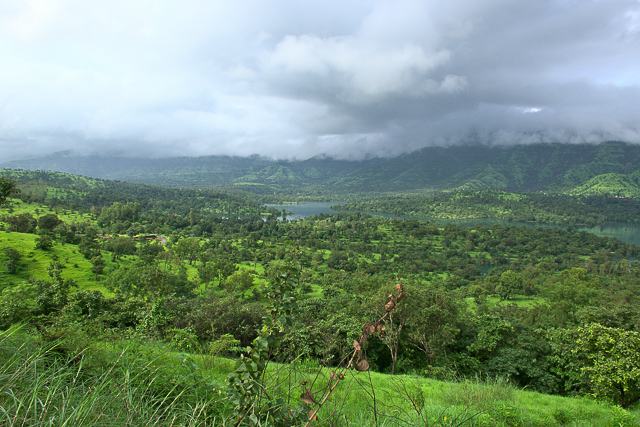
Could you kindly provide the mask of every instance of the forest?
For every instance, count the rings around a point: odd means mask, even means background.
[[[635,223],[639,221],[637,214],[640,204],[639,198],[615,197],[610,194],[585,196],[536,192],[532,193],[513,193],[497,190],[461,190],[445,192],[401,193],[379,196],[364,196],[331,207],[337,210],[375,212],[383,212],[398,215],[450,219],[470,219],[491,218],[509,221],[553,224],[567,226],[585,225],[592,226],[608,221]]]
[[[12,171],[0,179],[0,356],[5,361],[0,369],[0,425],[56,425],[56,418],[78,423],[99,419],[101,413],[128,425],[504,425],[637,425],[640,396],[640,246],[576,231],[570,226],[612,220],[637,222],[637,200],[481,191],[361,198],[344,206],[345,212],[289,221],[284,212],[263,206],[274,199],[246,192],[217,189],[173,189],[39,171]],[[516,220],[560,223],[564,228],[533,228],[497,225],[466,227],[414,219],[386,218],[364,212],[419,213],[428,216],[499,217],[498,211]],[[92,391],[118,409],[108,409]]]

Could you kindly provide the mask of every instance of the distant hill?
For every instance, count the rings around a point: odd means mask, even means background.
[[[630,174],[622,174],[612,173],[599,175],[576,187],[570,191],[570,195],[580,196],[605,195],[621,197],[640,198],[640,170]]]
[[[640,168],[640,146],[618,142],[607,142],[599,145],[545,144],[521,145],[509,147],[461,146],[445,148],[427,148],[391,159],[372,159],[364,161],[347,161],[328,158],[314,158],[302,161],[277,161],[255,156],[250,157],[210,156],[193,158],[141,159],[89,156],[77,156],[67,152],[50,156],[0,164],[1,168],[53,170],[86,176],[174,187],[192,187],[230,186],[262,194],[302,192],[317,194],[349,193],[459,189],[471,190],[492,189],[520,192],[532,191],[585,192],[590,188],[598,194],[617,194],[609,190],[622,186],[631,191],[637,181],[633,176]],[[619,174],[617,178],[604,176],[608,174]]]
[[[170,187],[193,187],[219,185],[224,184],[237,177],[263,168],[275,162],[258,156],[244,157],[221,156],[183,157],[156,159],[134,158],[107,156],[82,156],[66,151],[47,156],[8,162],[0,165],[1,168],[56,171],[95,178],[107,179],[159,185]]]

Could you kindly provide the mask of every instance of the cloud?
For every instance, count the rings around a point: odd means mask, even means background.
[[[338,95],[357,103],[375,102],[389,96],[419,96],[430,93],[443,92],[454,92],[464,89],[466,82],[464,77],[449,75],[440,83],[429,77],[429,73],[449,60],[450,52],[443,50],[427,52],[420,46],[413,44],[406,44],[400,47],[382,47],[377,44],[351,37],[342,37],[320,38],[316,36],[303,35],[299,36],[286,36],[264,60],[264,69],[267,73],[279,75],[306,74],[310,85],[322,84],[321,80],[332,80]]]
[[[395,155],[424,146],[473,143],[502,144],[541,142],[597,142],[608,138],[640,143],[640,119],[636,113],[640,92],[640,3],[636,0],[543,0],[531,3],[512,0],[396,0],[368,0],[308,2],[277,0],[204,1],[44,0],[8,0],[0,3],[0,160],[69,149],[87,153],[112,152],[134,156],[229,154],[300,158],[323,154],[347,158]]]

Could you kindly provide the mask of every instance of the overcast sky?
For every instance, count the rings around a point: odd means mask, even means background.
[[[70,149],[80,153],[111,153],[150,157],[219,154],[252,155],[302,159],[321,154],[347,158],[395,155],[427,146],[476,143],[501,144],[544,142],[597,142],[614,139],[640,143],[640,0],[403,0],[383,1],[361,0],[225,0],[1,0],[0,5],[0,161]]]

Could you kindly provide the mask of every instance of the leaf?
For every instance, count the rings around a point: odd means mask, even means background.
[[[317,404],[317,402],[312,393],[310,388],[309,387],[305,387],[305,391],[302,393],[300,397],[301,397],[302,401],[308,404]]]

